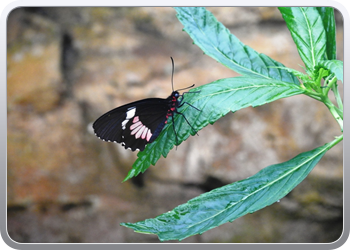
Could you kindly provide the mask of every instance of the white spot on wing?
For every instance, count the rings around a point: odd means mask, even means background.
[[[124,131],[126,127],[126,123],[127,124],[129,120],[127,119],[123,121],[122,124],[122,128]]]
[[[134,107],[132,108],[126,112],[126,119],[128,120],[135,116],[136,111],[136,107]]]

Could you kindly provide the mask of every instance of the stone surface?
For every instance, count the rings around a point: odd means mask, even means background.
[[[159,242],[156,236],[139,234],[120,226],[120,222],[134,222],[154,217],[171,209],[204,192],[223,185],[249,177],[268,165],[286,161],[298,154],[322,145],[340,134],[337,124],[323,105],[305,96],[296,96],[255,108],[247,108],[226,116],[199,131],[199,136],[191,137],[140,176],[126,182],[122,182],[136,158],[136,153],[124,150],[120,145],[99,141],[92,132],[91,123],[106,111],[125,103],[148,97],[167,97],[171,92],[171,55],[175,60],[174,88],[179,89],[194,84],[198,86],[222,78],[238,75],[202,53],[182,29],[182,25],[177,21],[175,9],[164,7],[133,8],[20,8],[12,11],[8,19],[8,68],[7,83],[8,139],[7,144],[8,170],[8,234],[16,242]],[[311,173],[308,178],[278,203],[197,236],[188,238],[181,242],[328,242],[336,241],[342,233],[343,181],[342,143],[329,151]],[[302,64],[288,30],[276,8],[232,8],[210,7],[211,11],[244,43],[298,71]],[[338,57],[342,61],[342,23],[338,23]]]

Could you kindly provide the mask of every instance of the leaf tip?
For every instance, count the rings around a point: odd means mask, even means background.
[[[128,173],[124,180],[123,179],[122,183],[128,180],[137,175],[136,173],[135,175],[135,169],[131,169]]]

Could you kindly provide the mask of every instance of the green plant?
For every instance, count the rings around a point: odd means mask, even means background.
[[[226,114],[250,106],[259,106],[282,98],[303,94],[324,103],[340,126],[340,130],[343,131],[343,107],[337,84],[337,79],[343,81],[343,62],[336,60],[335,25],[334,12],[332,8],[324,7],[310,8],[292,7],[284,7],[279,9],[290,31],[305,66],[306,74],[289,68],[267,56],[259,53],[241,42],[224,27],[209,11],[201,7],[176,7],[177,17],[184,26],[184,30],[190,35],[196,45],[202,49],[204,53],[243,76],[232,78],[222,79],[196,88],[190,91],[201,91],[197,95],[185,95],[185,101],[198,108],[201,112],[188,108],[185,104],[179,112],[185,112],[192,122],[195,129],[199,130],[208,125],[213,123]],[[203,194],[155,218],[135,223],[121,223],[137,232],[156,234],[161,241],[177,239],[181,240],[192,235],[199,234],[249,213],[254,212],[274,203],[284,197],[304,179],[327,151],[343,139],[342,133],[331,142],[307,152],[301,153],[289,161],[269,166],[248,178],[213,190]],[[170,122],[164,129],[156,141],[146,147],[144,151],[139,153],[137,159],[125,180],[145,171],[151,164],[155,164],[162,154],[165,158],[175,144],[175,137]],[[179,144],[195,132],[184,122],[182,116],[175,116]],[[330,101],[328,94],[331,89],[336,97],[336,105]]]

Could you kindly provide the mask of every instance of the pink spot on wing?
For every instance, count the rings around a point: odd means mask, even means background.
[[[151,130],[149,129],[148,128],[147,136],[146,140],[149,141],[152,136]]]
[[[142,124],[139,120],[138,122],[137,122],[130,126],[130,130],[134,130],[136,128],[143,125]]]
[[[147,135],[147,133],[149,129],[145,127],[145,128],[141,136],[142,139],[145,139]]]
[[[134,116],[133,123],[135,123],[139,121],[139,117],[137,115],[135,118]]]
[[[135,135],[136,140],[137,139],[141,136],[145,129],[148,129],[144,126],[142,126]]]
[[[134,135],[135,134],[142,129],[143,125],[141,123],[139,126],[132,130],[131,135]]]
[[[140,121],[138,116],[137,116],[132,119],[133,123],[130,127],[131,133],[131,135],[135,135],[136,140],[137,139],[139,138],[146,139],[148,142],[152,136],[151,130],[147,127]]]

